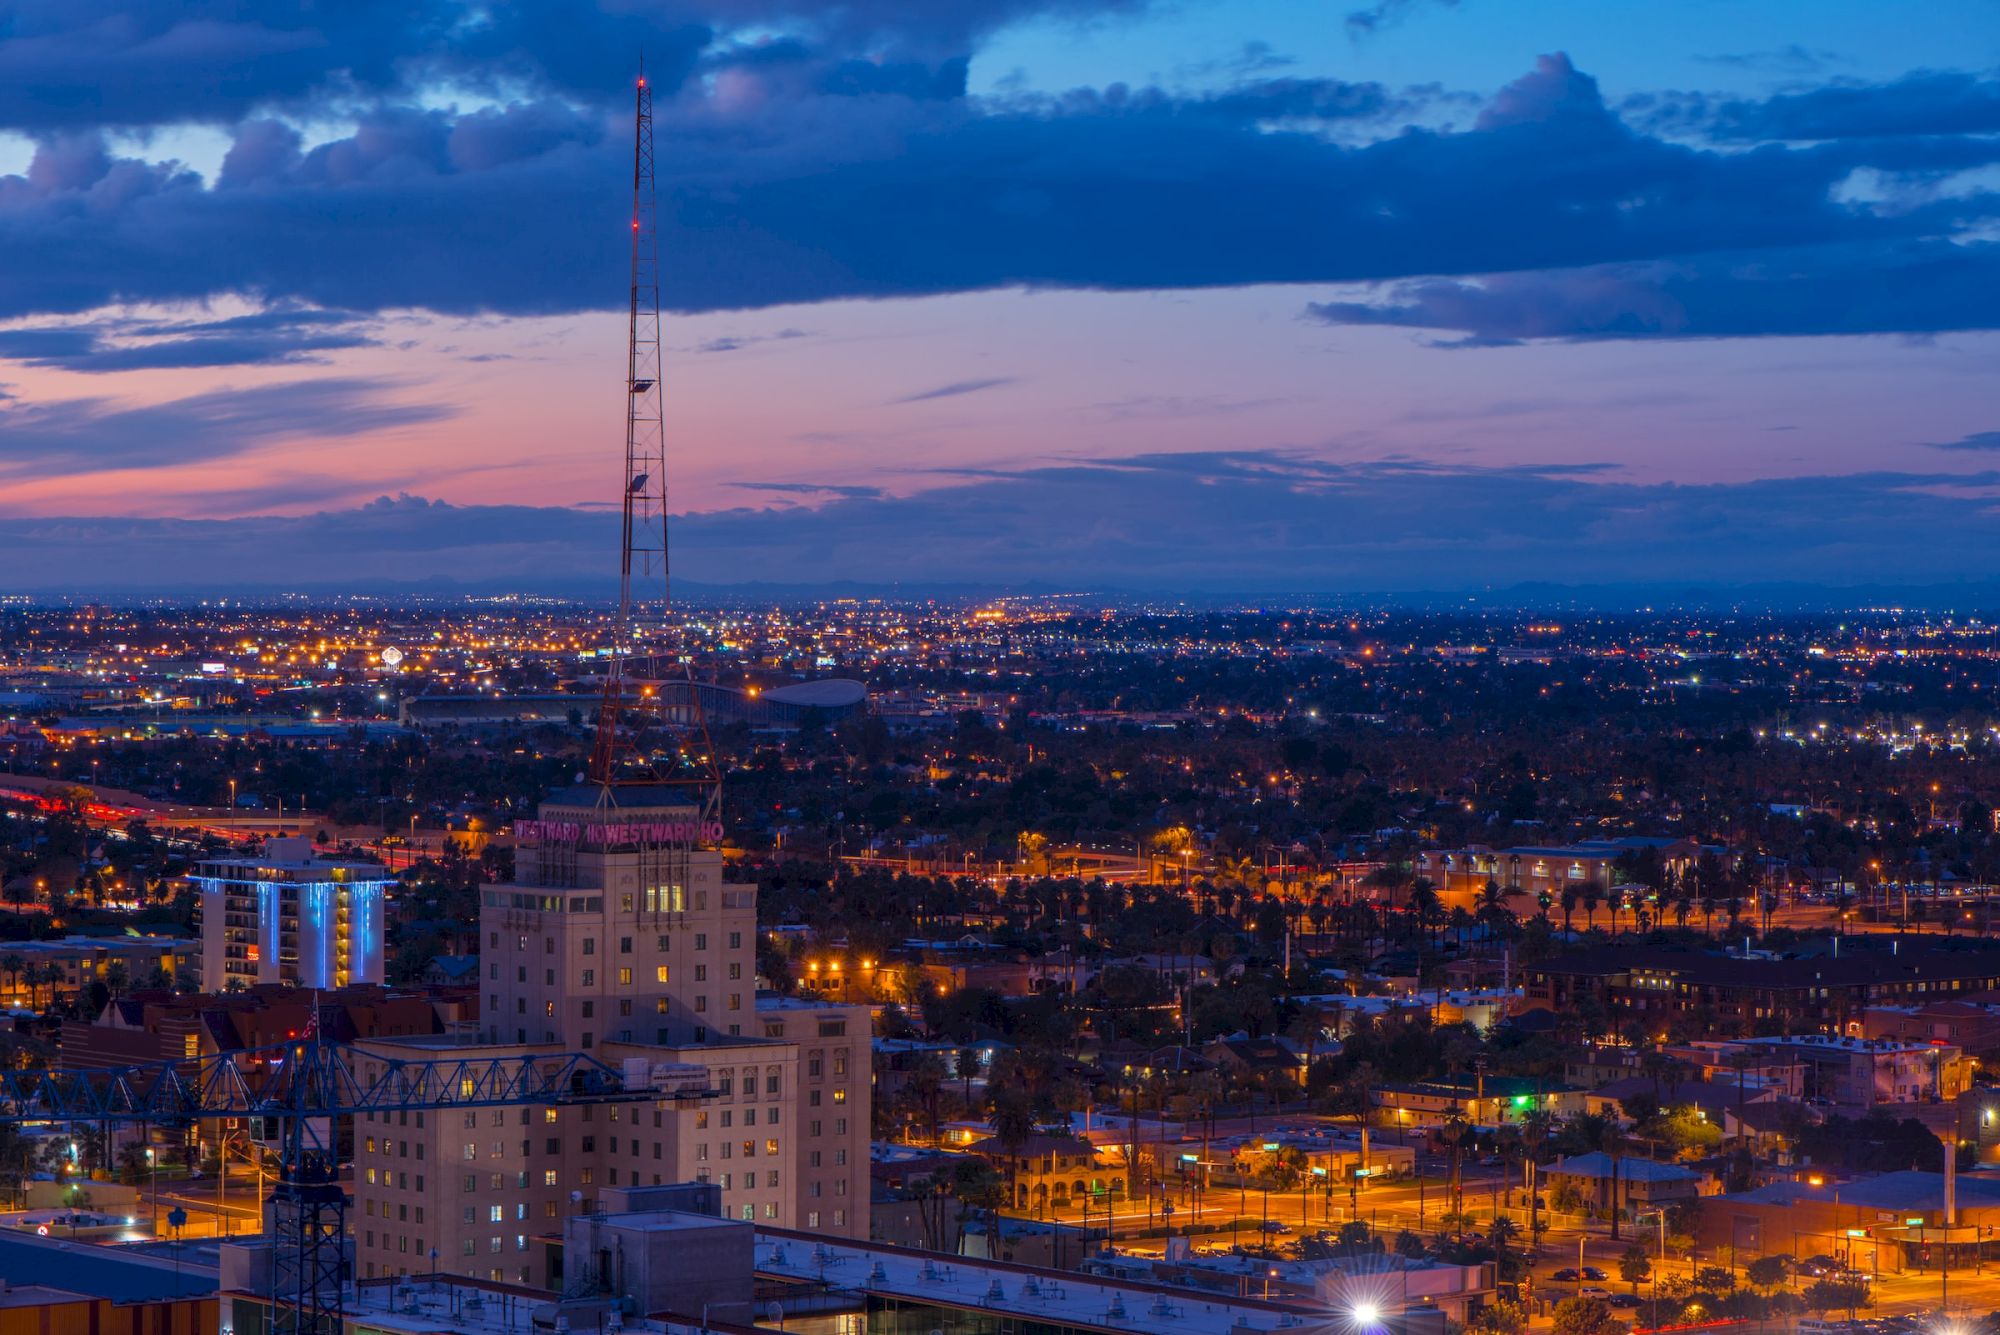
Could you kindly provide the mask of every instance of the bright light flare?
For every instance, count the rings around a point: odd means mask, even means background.
[[[1359,1302],[1352,1307],[1350,1315],[1354,1327],[1361,1330],[1372,1329],[1380,1324],[1381,1314],[1379,1307],[1371,1302]]]

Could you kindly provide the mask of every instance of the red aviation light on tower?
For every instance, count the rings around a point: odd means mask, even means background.
[[[642,70],[635,88],[635,107],[624,472],[620,484],[622,499],[619,603],[609,636],[607,669],[588,775],[614,806],[613,784],[688,784],[711,819],[718,804],[719,773],[701,709],[701,693],[684,664],[676,674],[687,678],[682,690],[671,694],[653,687],[674,661],[667,650],[669,585],[667,491],[662,387],[661,280],[655,185],[652,94]],[[655,766],[640,750],[639,735],[650,721],[698,731],[672,763]]]

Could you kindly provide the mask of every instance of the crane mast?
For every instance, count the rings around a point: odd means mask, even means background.
[[[0,1124],[53,1121],[186,1127],[213,1118],[275,1119],[279,1127],[279,1175],[272,1191],[274,1231],[269,1252],[274,1335],[341,1335],[344,1329],[346,1195],[337,1178],[336,1119],[363,1114],[706,1097],[706,1090],[628,1090],[620,1072],[582,1053],[446,1057],[422,1061],[390,1058],[321,1039],[317,1025],[301,1040],[193,1060],[78,1072],[0,1071]]]

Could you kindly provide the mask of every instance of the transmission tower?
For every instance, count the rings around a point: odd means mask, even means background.
[[[662,773],[639,753],[635,738],[649,713],[673,714],[638,677],[662,678],[672,666],[667,653],[669,572],[666,452],[662,380],[659,246],[657,220],[652,89],[642,70],[636,86],[635,103],[624,472],[622,476],[620,589],[589,777],[607,792],[620,783],[680,783],[699,789],[701,805],[713,808],[719,801],[719,780],[697,686],[687,665],[682,668],[685,703],[678,720],[695,726],[697,754],[671,773]],[[643,674],[634,670],[635,661],[647,665]]]

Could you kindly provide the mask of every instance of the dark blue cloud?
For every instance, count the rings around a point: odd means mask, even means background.
[[[1847,80],[1759,100],[1694,97],[1663,102],[1660,125],[1694,130],[1713,138],[1749,141],[1818,141],[1891,137],[1990,134],[2000,130],[2000,78],[1961,71],[1922,70],[1884,84]]]
[[[813,509],[737,510],[687,516],[675,521],[676,573],[698,583],[907,582],[913,570],[933,584],[1042,584],[1181,593],[1472,590],[1539,581],[1561,584],[1865,584],[1889,588],[1989,580],[2000,559],[2000,532],[1989,516],[2000,474],[1885,473],[1692,486],[1626,483],[1603,471],[1550,468],[1475,469],[1387,463],[1343,464],[1258,452],[1076,461],[1008,475],[975,477],[908,498],[858,494]],[[145,571],[147,588],[392,588],[427,582],[605,596],[616,518],[603,512],[515,507],[455,507],[406,497],[307,517],[215,520],[0,519],[12,587],[45,591],[133,585],[133,571]]]
[[[867,57],[912,60],[932,55],[940,72],[984,34],[1024,17],[1044,14],[1086,16],[1138,9],[1144,0],[794,0],[656,0],[644,5],[605,5],[587,0],[512,0],[504,5],[462,0],[264,0],[250,7],[231,0],[17,0],[0,15],[0,127],[31,129],[239,122],[251,113],[278,109],[314,111],[339,103],[409,100],[439,84],[513,97],[556,94],[569,101],[606,103],[624,96],[642,51],[654,86],[671,90],[712,56],[729,28],[794,31],[822,65],[846,69],[853,91],[864,91],[865,75],[851,64]]]
[[[1930,240],[1720,254],[1641,264],[1493,275],[1477,279],[1438,278],[1400,282],[1368,300],[1312,303],[1308,315],[1331,324],[1393,325],[1453,332],[1463,336],[1451,346],[1493,346],[1538,339],[1570,340],[1931,333],[1994,328],[2000,316],[2000,242]]]
[[[1796,76],[1819,73],[1832,65],[1841,63],[1841,56],[1830,50],[1811,48],[1795,41],[1773,49],[1743,52],[1730,52],[1693,57],[1699,63],[1762,73]]]
[[[175,369],[254,365],[287,365],[321,361],[328,352],[375,345],[351,313],[282,308],[221,319],[183,322],[103,321],[95,323],[0,330],[0,360],[85,373],[103,373],[142,369]]]
[[[907,395],[891,401],[896,404],[909,404],[962,396],[1015,383],[1017,377],[992,377],[952,382]]]
[[[1405,20],[1412,10],[1432,2],[1432,0],[1375,0],[1364,7],[1349,11],[1344,20],[1344,26],[1350,37],[1357,40],[1372,36]],[[1446,7],[1456,6],[1457,0],[1433,0],[1436,4]]]
[[[854,484],[820,484],[797,482],[740,481],[727,484],[732,488],[765,493],[822,500],[831,497],[856,498],[876,498],[886,494],[880,487]]]
[[[1942,450],[1964,452],[1989,452],[2000,451],[2000,430],[1971,433],[1955,441],[1930,443],[1929,447]]]
[[[749,0],[726,11],[690,0],[609,14],[582,0],[469,9],[459,0],[324,7],[280,0],[247,24],[219,0],[122,12],[90,1],[75,8],[35,4],[0,40],[0,123],[35,127],[40,145],[27,175],[0,179],[0,320],[214,296],[360,311],[545,314],[615,306],[622,298],[629,165],[626,56],[657,37],[667,79],[659,105],[666,301],[692,311],[1036,285],[1113,289],[1427,279],[1443,284],[1321,309],[1330,318],[1408,323],[1450,300],[1476,305],[1471,276],[1542,273],[1552,335],[1762,331],[1744,307],[1770,299],[1772,331],[1991,328],[2000,303],[1971,300],[1962,282],[1987,264],[1978,237],[2000,211],[1993,194],[1935,186],[2000,159],[2000,139],[1981,133],[1993,86],[1970,76],[1923,75],[1870,89],[1838,85],[1757,102],[1687,99],[1609,110],[1593,80],[1557,54],[1496,94],[1469,130],[1407,128],[1423,99],[1370,83],[1283,77],[1190,95],[1119,86],[1039,98],[966,98],[963,57],[992,28],[1027,14],[1093,14],[1133,7],[1114,0],[993,0],[938,6],[903,0]],[[133,121],[114,73],[86,76],[66,55],[96,42],[151,68],[169,36],[185,48],[179,120],[209,115],[235,136],[217,180],[109,153],[100,127]],[[334,108],[357,119],[353,133],[309,148],[275,112]],[[465,114],[414,101],[442,79],[489,90],[499,101]],[[1474,340],[1534,336],[1535,319],[1496,313],[1464,330]],[[1576,275],[1629,292],[1631,308],[1594,316]],[[1910,194],[1873,206],[1848,197],[1858,173],[1869,173]],[[1827,294],[1853,280],[1864,298],[1845,312]],[[714,81],[754,90],[732,101],[711,94]],[[33,105],[58,109],[60,122],[24,120]],[[1724,259],[1750,277],[1732,294]],[[273,70],[242,52],[269,46]],[[1404,6],[1363,10],[1385,22]]]
[[[788,341],[806,338],[810,336],[806,331],[794,328],[785,328],[770,334],[734,334],[717,336],[694,346],[691,350],[700,353],[732,352],[762,343],[776,341]]]
[[[285,440],[346,437],[440,420],[453,414],[448,405],[398,402],[388,397],[397,387],[382,380],[348,377],[273,384],[244,389],[223,389],[143,407],[127,406],[111,399],[84,398],[41,404],[14,399],[0,402],[0,481],[94,472],[109,469],[169,467],[180,463],[228,457]]]

